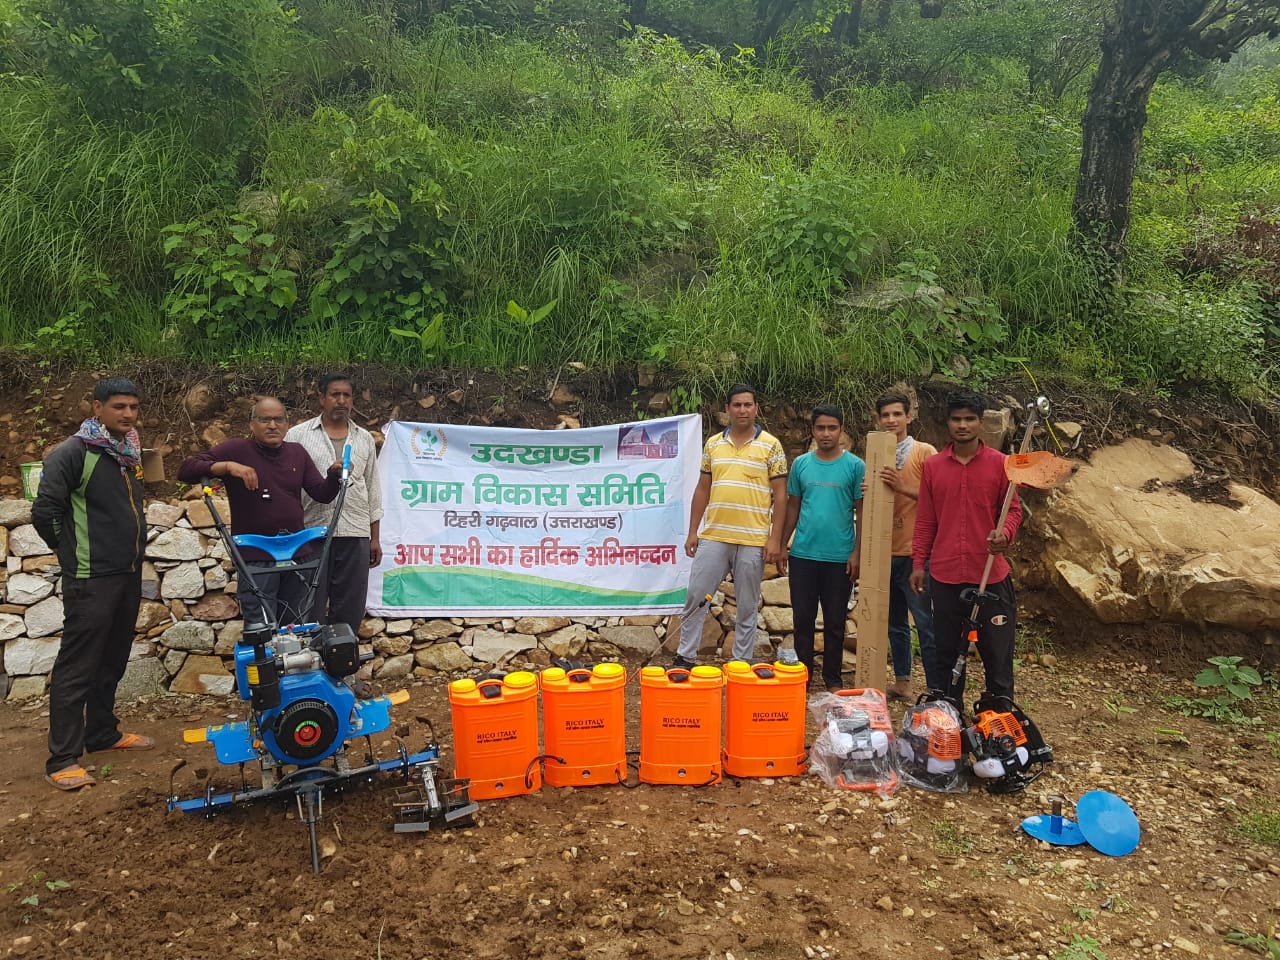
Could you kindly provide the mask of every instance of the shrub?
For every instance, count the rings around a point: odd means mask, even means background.
[[[1265,326],[1259,304],[1241,290],[1218,296],[1190,290],[1176,290],[1169,293],[1136,290],[1126,309],[1125,323],[1132,334],[1136,352],[1151,357],[1166,383],[1181,380],[1239,393],[1256,387],[1263,375],[1261,363],[1265,334]]]
[[[826,292],[860,275],[873,248],[874,236],[858,213],[857,184],[850,179],[812,173],[779,177],[767,187],[763,199],[764,221],[759,230],[764,266],[768,269],[787,272],[818,291]]]
[[[277,248],[276,235],[261,231],[250,214],[234,214],[227,224],[199,220],[166,227],[164,248],[175,283],[164,304],[171,317],[202,332],[210,340],[228,343],[244,331],[255,332],[278,322],[297,301],[296,273],[285,265],[285,257]]]
[[[462,265],[455,252],[456,215],[446,196],[443,178],[462,175],[428,124],[396,106],[388,97],[373,99],[363,117],[355,119],[336,109],[322,108],[317,117],[322,132],[334,144],[331,157],[338,175],[352,196],[349,212],[321,277],[311,294],[311,309],[318,320],[342,316],[386,329],[426,329],[449,300],[449,291],[458,285]]]
[[[258,64],[266,57],[270,43],[278,39],[292,15],[272,0],[220,0],[216,4],[192,0],[28,0],[18,6],[22,15],[14,31],[20,54],[35,72],[64,87],[91,118],[145,127],[159,114],[201,118],[198,130],[212,142],[226,143],[243,130]]]

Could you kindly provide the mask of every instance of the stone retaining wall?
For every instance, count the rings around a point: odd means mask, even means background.
[[[147,504],[148,539],[136,636],[118,696],[129,699],[172,692],[230,694],[234,686],[230,660],[242,630],[232,568],[204,501],[152,501]],[[363,650],[376,656],[361,669],[360,677],[388,680],[487,670],[497,667],[542,667],[556,657],[594,661],[648,655],[675,625],[676,617],[578,618],[535,616],[517,618],[365,619],[359,632]],[[43,695],[60,642],[63,617],[59,564],[30,523],[31,505],[26,500],[0,499],[0,640],[5,678],[0,677],[0,693],[13,700]],[[791,645],[792,619],[786,578],[766,580],[755,653],[771,657],[776,645]],[[715,596],[703,631],[702,654],[715,657],[727,637],[731,646],[735,609],[732,583],[725,582]],[[674,651],[675,639],[655,662],[663,663]],[[220,515],[230,517],[226,501],[216,502]]]

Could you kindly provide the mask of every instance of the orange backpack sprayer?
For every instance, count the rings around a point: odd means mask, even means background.
[[[625,668],[616,663],[602,663],[590,668],[548,668],[540,674],[543,714],[543,738],[545,750],[545,782],[554,787],[625,783],[627,776],[625,729]]]
[[[726,712],[724,770],[733,777],[795,776],[804,772],[805,698],[807,671],[803,664],[749,664],[743,661],[731,661],[724,667],[726,686]]]
[[[700,665],[688,669],[647,666],[641,670],[641,740],[639,778],[641,782],[653,784],[683,784],[702,786],[718,782],[721,778],[721,738],[724,677],[719,667]]]
[[[538,763],[538,684],[535,675],[525,670],[511,673],[456,680],[448,685],[453,723],[455,777],[470,779],[470,798],[480,800],[514,796],[537,791],[541,785],[541,773]]]

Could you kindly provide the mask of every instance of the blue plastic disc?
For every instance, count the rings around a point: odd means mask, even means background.
[[[1089,791],[1082,796],[1076,806],[1079,827],[1086,841],[1095,849],[1108,856],[1126,856],[1138,847],[1141,834],[1140,824],[1132,808],[1121,797],[1106,791]]]
[[[1085,844],[1085,838],[1077,824],[1060,816],[1046,815],[1034,815],[1023,820],[1021,825],[1023,830],[1034,838],[1054,845],[1067,846],[1075,846]]]

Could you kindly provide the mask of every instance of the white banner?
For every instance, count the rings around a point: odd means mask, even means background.
[[[683,552],[690,501],[697,482],[701,455],[701,418],[692,415],[654,421],[558,431],[389,422],[379,460],[384,512],[380,526],[384,562],[370,575],[368,612],[381,616],[635,615],[679,612],[685,600],[690,561]]]

